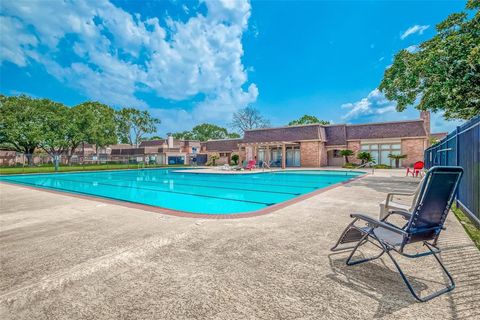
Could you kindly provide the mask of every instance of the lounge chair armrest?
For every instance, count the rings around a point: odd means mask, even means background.
[[[398,195],[411,196],[415,195],[416,192],[399,191],[393,191],[395,192],[391,192],[386,195],[389,196],[393,196]]]
[[[406,211],[398,210],[393,210],[395,211],[391,211],[390,214],[396,214],[400,215],[407,220],[409,220],[411,216],[411,213],[410,213]]]
[[[357,218],[356,219],[362,220],[374,226],[375,227],[381,227],[386,229],[400,234],[404,235],[408,234],[405,231],[385,222],[380,221],[376,219],[362,214],[356,213],[349,215],[353,218]]]
[[[393,192],[387,193],[386,202],[386,206],[388,206],[389,202],[392,201],[393,197],[396,196],[400,195],[409,196],[414,196],[415,194],[415,192],[407,192],[399,191],[395,191]]]

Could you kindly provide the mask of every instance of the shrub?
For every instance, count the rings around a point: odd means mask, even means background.
[[[239,160],[239,155],[237,154],[234,154],[231,156],[231,160],[235,163],[233,164],[237,165]]]
[[[388,156],[390,159],[394,159],[395,161],[395,167],[398,168],[399,168],[399,163],[400,159],[403,159],[407,157],[407,155],[397,154],[390,154]]]
[[[388,165],[382,164],[381,164],[374,165],[374,168],[379,169],[391,169],[392,167]]]
[[[361,160],[361,164],[364,164],[370,162],[375,162],[375,160],[369,152],[359,152],[357,156],[358,159]]]
[[[209,160],[210,163],[211,161],[211,165],[214,166],[216,165],[216,160],[220,159],[219,158],[219,155],[216,153],[212,153],[209,157],[210,162]]]
[[[341,167],[346,168],[352,169],[357,167],[357,165],[353,163],[346,163]]]
[[[344,157],[345,158],[345,162],[348,164],[349,162],[348,157],[353,155],[355,153],[351,150],[347,149],[340,151],[340,155]]]

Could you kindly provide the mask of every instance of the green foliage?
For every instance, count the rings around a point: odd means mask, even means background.
[[[429,142],[431,146],[432,144],[432,146],[440,142],[439,141],[438,139],[434,137],[430,137]]]
[[[229,133],[226,128],[225,128],[212,124],[205,123],[200,125],[195,126],[191,131],[186,131],[174,133],[173,137],[177,139],[190,140],[195,140],[204,141],[217,139],[236,138],[241,137],[236,133]]]
[[[9,149],[26,154],[29,165],[32,165],[32,155],[39,146],[43,138],[43,128],[42,123],[43,119],[40,105],[44,103],[43,99],[34,99],[25,95],[6,97],[8,96],[0,95],[0,143]]]
[[[137,169],[139,164],[129,163],[107,163],[105,164],[91,164],[75,165],[59,167],[57,171],[64,172],[86,171],[109,170],[132,169]],[[54,167],[50,164],[45,164],[45,165],[26,167],[19,166],[13,167],[0,167],[0,174],[3,175],[17,174],[36,173],[50,173],[55,171]],[[183,164],[171,165],[167,165],[149,164],[148,167],[173,167],[171,166],[179,167],[187,166]]]
[[[145,134],[156,133],[156,125],[160,123],[160,120],[152,117],[148,111],[143,111],[133,108],[124,108],[116,112],[116,117],[117,133],[119,138],[122,143],[128,143],[133,146],[138,147]]]
[[[416,106],[419,110],[444,111],[445,119],[469,119],[480,114],[480,24],[479,1],[469,0],[466,8],[475,11],[470,14],[464,12],[452,14],[444,21],[437,25],[437,34],[431,39],[420,44],[418,52],[410,52],[402,49],[395,57],[392,66],[386,70],[379,88],[389,100],[397,101],[397,110],[402,111],[419,100]]]
[[[402,158],[403,159],[407,157],[407,155],[397,154],[390,154],[389,153],[388,158],[396,160],[395,161],[395,167],[398,168],[399,168],[399,162]]]
[[[172,134],[173,138],[183,140],[196,140],[194,135],[192,131],[184,131],[175,133]]]
[[[472,240],[478,249],[480,250],[480,228],[477,227],[463,211],[455,206],[452,206],[452,210],[454,214],[462,225],[466,232]]]
[[[357,159],[361,160],[361,164],[364,164],[370,162],[375,162],[375,160],[369,152],[361,152],[357,154]]]
[[[218,153],[213,153],[208,156],[209,160],[209,163],[206,165],[210,165],[215,166],[216,164],[216,160],[218,160],[220,158]]]
[[[391,166],[383,164],[377,164],[373,166],[374,168],[379,169],[391,169]]]
[[[349,161],[348,157],[353,155],[354,153],[353,151],[348,149],[345,149],[340,151],[340,155],[344,157],[345,158],[345,162],[348,163],[349,163]]]
[[[46,153],[55,158],[68,150],[70,146],[69,134],[71,130],[74,130],[70,122],[70,109],[62,104],[51,101],[47,99],[43,99],[39,101],[38,107],[41,113],[41,123],[42,137],[39,145]]]
[[[143,138],[142,137],[142,141],[160,140],[164,140],[163,139],[161,136],[155,135],[154,136]]]
[[[231,156],[231,160],[235,163],[233,164],[237,165],[239,160],[239,155],[237,154],[234,154]]]
[[[357,165],[353,163],[345,163],[342,167],[344,168],[353,169],[357,167]]]
[[[314,116],[305,114],[300,118],[296,120],[294,120],[288,123],[288,126],[300,125],[309,124],[316,124],[327,125],[331,123],[329,121],[321,120]]]
[[[97,149],[108,145],[117,143],[117,127],[115,119],[115,110],[104,104],[97,102],[85,102],[75,107],[81,115],[85,118],[84,127],[84,132],[85,142],[96,145]]]
[[[232,139],[237,139],[241,137],[240,134],[239,134],[235,132],[232,132],[227,134],[227,138]]]

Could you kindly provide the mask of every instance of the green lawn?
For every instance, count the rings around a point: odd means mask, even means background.
[[[128,169],[134,169],[143,168],[143,165],[131,164],[91,164],[87,165],[80,165],[64,166],[60,166],[59,172],[82,171],[111,170]],[[15,174],[34,173],[51,173],[55,172],[54,167],[52,166],[40,166],[30,167],[0,167],[0,174],[3,175]],[[169,166],[163,165],[146,165],[145,168],[166,167],[183,167],[186,165],[173,165]]]
[[[457,218],[460,222],[464,228],[466,232],[470,237],[479,250],[480,250],[480,229],[476,227],[468,217],[459,209],[455,207],[452,207],[452,210]]]

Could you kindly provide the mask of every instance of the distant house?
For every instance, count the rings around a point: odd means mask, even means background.
[[[242,139],[222,139],[218,140],[210,140],[202,143],[202,147],[201,151],[211,156],[214,153],[218,154],[219,158],[216,162],[218,164],[227,164],[231,163],[231,157],[234,153],[238,153],[239,148],[239,144],[244,140]]]
[[[245,132],[243,139],[208,141],[205,145],[205,152],[231,153],[238,152],[241,160],[249,160],[254,159],[267,162],[274,166],[283,167],[309,167],[342,166],[346,160],[340,154],[340,150],[349,149],[353,151],[354,155],[349,157],[349,161],[355,163],[359,161],[356,157],[359,152],[365,151],[371,153],[377,164],[394,165],[388,154],[404,154],[408,156],[400,162],[404,166],[410,166],[415,162],[423,159],[423,152],[429,145],[430,135],[430,114],[422,111],[420,119],[415,120],[362,124],[349,124],[321,125],[317,124],[249,130]]]
[[[129,161],[144,162],[160,164],[189,164],[193,155],[200,151],[201,146],[199,141],[189,140],[178,140],[170,136],[166,139],[142,141],[137,148],[130,146],[126,148],[122,146],[114,145],[110,146],[111,150],[110,157],[111,161]]]

